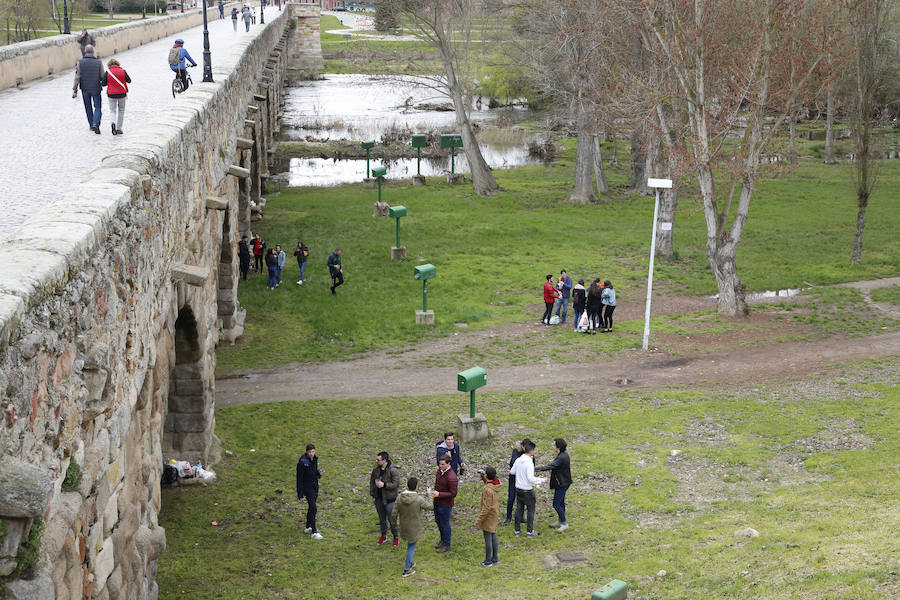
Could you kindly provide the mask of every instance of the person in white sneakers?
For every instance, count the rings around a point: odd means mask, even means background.
[[[546,482],[545,478],[534,477],[534,455],[536,447],[534,443],[529,440],[523,443],[523,453],[516,461],[509,473],[515,476],[516,496],[516,508],[514,519],[515,537],[521,535],[521,525],[526,507],[527,507],[527,537],[537,537],[541,533],[534,531],[534,518],[536,503],[536,499],[533,487]]]
[[[567,442],[562,438],[555,438],[554,443],[554,449],[557,453],[557,457],[548,465],[535,468],[537,472],[550,470],[550,487],[554,492],[553,507],[559,518],[551,527],[561,532],[568,528],[565,509],[565,499],[566,493],[572,481],[570,467],[570,458],[567,452]]]
[[[299,459],[296,470],[297,474],[297,497],[300,502],[306,499],[308,506],[304,533],[311,534],[313,539],[318,540],[323,539],[316,526],[318,487],[318,481],[325,470],[318,468],[318,460],[314,444],[307,444],[305,453]]]

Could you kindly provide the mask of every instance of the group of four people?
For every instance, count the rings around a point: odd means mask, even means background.
[[[405,490],[401,492],[401,474],[386,451],[379,452],[369,478],[369,493],[373,500],[379,520],[380,535],[376,543],[382,545],[389,542],[388,533],[393,546],[397,547],[401,538],[408,543],[402,575],[406,577],[415,573],[414,557],[417,545],[424,533],[422,518],[428,508],[428,496],[440,538],[434,547],[437,553],[449,552],[452,541],[451,514],[459,488],[459,477],[466,467],[453,432],[447,432],[436,448],[437,471],[434,486],[426,488],[426,497],[417,493],[419,481],[416,477],[407,478]],[[559,438],[554,440],[555,459],[546,466],[535,467],[534,460],[536,445],[528,438],[515,445],[510,461],[509,484],[506,525],[510,523],[513,501],[516,505],[514,536],[520,537],[522,521],[527,524],[527,537],[536,537],[541,534],[534,529],[536,498],[533,487],[546,481],[534,472],[550,471],[550,486],[554,491],[553,507],[559,518],[552,526],[561,532],[568,528],[565,511],[565,495],[572,481],[566,440]],[[501,484],[494,466],[488,466],[478,471],[483,484],[476,526],[482,531],[485,545],[485,558],[479,565],[490,567],[498,562],[498,529],[500,513],[499,501]],[[318,480],[325,471],[319,468],[314,444],[308,444],[297,465],[297,498],[308,503],[305,532],[318,540],[323,539],[316,526]]]

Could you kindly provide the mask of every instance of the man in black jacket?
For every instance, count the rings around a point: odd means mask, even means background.
[[[535,472],[550,470],[550,488],[554,490],[553,507],[559,517],[558,521],[550,526],[561,532],[568,528],[565,512],[565,495],[572,481],[570,469],[570,458],[566,451],[568,443],[562,438],[555,438],[554,443],[554,449],[557,453],[557,457],[548,465],[535,468]]]
[[[376,465],[373,469],[370,476],[369,492],[373,499],[379,519],[381,535],[376,544],[381,545],[385,543],[389,523],[393,539],[393,546],[399,546],[398,528],[396,523],[390,521],[397,497],[400,480],[399,470],[391,463],[388,452],[382,451],[376,456]]]
[[[299,501],[306,499],[308,506],[305,533],[312,534],[312,538],[319,541],[324,537],[318,532],[315,521],[317,512],[318,481],[324,471],[318,468],[318,461],[314,444],[307,444],[305,452],[298,462],[296,470],[297,488],[297,496]]]
[[[75,99],[79,86],[81,87],[83,101],[89,126],[93,132],[100,135],[100,126],[102,114],[101,94],[102,90],[102,82],[105,70],[101,61],[94,56],[94,49],[92,45],[87,45],[83,57],[77,63],[72,95]]]

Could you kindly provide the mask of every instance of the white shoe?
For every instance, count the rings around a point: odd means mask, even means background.
[[[554,529],[560,527],[561,523],[557,519],[557,521],[549,525],[549,527],[554,528]]]
[[[324,538],[323,537],[320,533],[316,532],[311,535],[312,539],[317,540],[321,540]]]
[[[310,527],[308,527],[304,529],[304,533],[307,534],[313,533],[312,532],[312,528]]]
[[[295,283],[298,285],[302,285],[303,284],[303,280],[299,280]]]
[[[557,531],[561,532],[567,529],[570,526],[566,523],[562,523],[557,529]]]

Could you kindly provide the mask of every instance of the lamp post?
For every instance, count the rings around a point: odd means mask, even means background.
[[[203,66],[203,82],[213,82],[213,79],[211,65],[211,57],[209,39],[208,24],[206,0],[202,0],[203,4],[202,13],[203,11]]]
[[[65,34],[70,34],[71,32],[70,28],[70,24],[67,7],[67,1],[63,0],[64,11],[63,32]]]
[[[180,5],[180,11],[183,15],[184,11],[184,1],[186,0],[181,0]]]
[[[266,0],[260,0],[260,24],[265,24],[264,17],[264,9],[266,2]]]
[[[672,187],[672,179],[660,179],[648,178],[648,187],[655,188],[655,198],[651,242],[650,258],[648,276],[647,292],[645,306],[645,319],[642,346],[642,350],[647,350],[648,346],[650,327],[650,317],[652,290],[656,242],[657,225],[660,189],[668,189]]]

